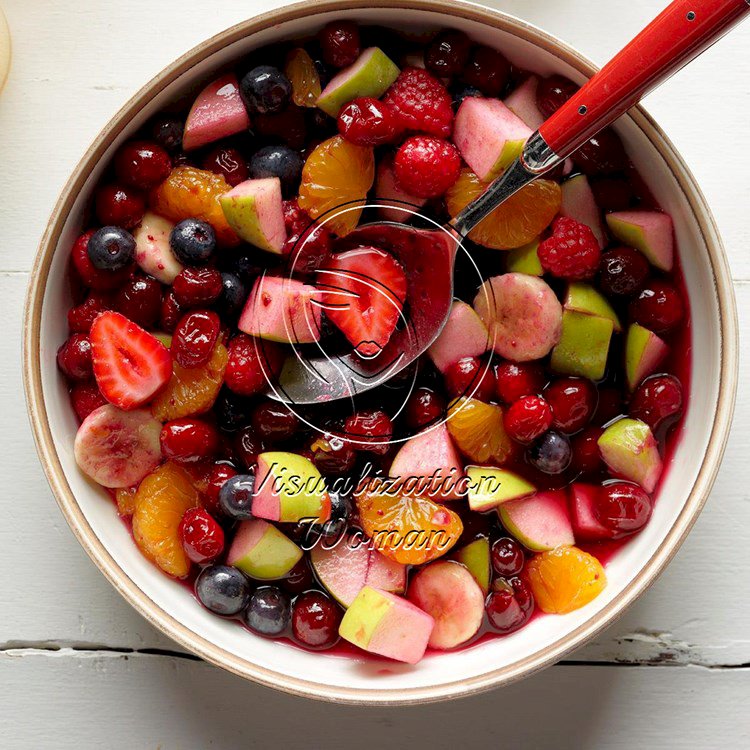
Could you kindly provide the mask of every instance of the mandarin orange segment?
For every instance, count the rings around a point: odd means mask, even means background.
[[[449,407],[447,424],[449,432],[458,448],[467,458],[480,464],[491,463],[500,465],[507,460],[513,449],[512,443],[505,430],[501,407],[483,402],[476,399],[463,397],[453,401]]]
[[[183,549],[179,536],[179,524],[186,510],[199,506],[199,496],[186,471],[174,463],[169,462],[162,465],[141,481],[136,494],[132,525],[134,538],[142,553],[169,575],[178,578],[186,578],[190,569],[190,562]]]
[[[150,197],[150,205],[155,212],[174,222],[178,222],[188,218],[197,218],[208,222],[215,229],[218,243],[229,246],[239,244],[239,239],[227,222],[218,198],[231,189],[223,176],[209,171],[187,166],[181,166],[173,169],[167,179],[152,191]]]
[[[301,48],[295,48],[288,55],[284,71],[292,86],[292,101],[299,107],[315,107],[317,100],[321,93],[321,87],[320,78],[314,62],[305,49]]]
[[[469,233],[469,238],[483,246],[496,249],[511,249],[523,246],[536,238],[543,230],[549,226],[561,208],[562,192],[558,183],[547,180],[536,180],[509,198],[492,212]],[[458,179],[446,194],[446,204],[450,215],[455,217],[465,206],[485,191],[488,185],[481,182],[471,170],[463,169]]]
[[[298,204],[313,218],[323,217],[326,227],[339,236],[344,236],[353,230],[358,224],[367,194],[372,186],[374,178],[374,157],[372,148],[354,145],[339,136],[335,136],[318,145],[308,157],[303,169]],[[334,216],[328,222],[323,214],[343,206],[346,211]]]
[[[159,393],[152,402],[151,411],[155,418],[163,422],[206,412],[212,407],[221,387],[229,353],[222,343],[217,343],[208,362],[204,365],[193,368],[184,368],[174,361],[172,377],[164,390]]]
[[[371,539],[375,548],[387,557],[402,564],[419,565],[435,559],[447,553],[457,542],[463,530],[462,521],[456,513],[428,498],[398,495],[384,486],[379,486],[375,483],[359,489],[355,498],[362,528]]]
[[[527,565],[527,575],[536,603],[542,611],[548,613],[563,614],[579,609],[597,597],[606,587],[607,581],[604,569],[596,558],[574,546],[562,547],[536,555]]]
[[[135,496],[137,491],[137,487],[131,487],[129,488],[118,488],[115,492],[115,498],[119,514],[127,517],[133,514],[135,506]]]

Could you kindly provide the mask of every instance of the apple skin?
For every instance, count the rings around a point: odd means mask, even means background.
[[[525,81],[506,97],[504,101],[505,105],[509,109],[531,129],[536,130],[543,123],[545,119],[538,107],[537,102],[537,92],[539,81],[537,76],[531,75]]]
[[[491,342],[487,328],[472,307],[465,302],[456,299],[452,305],[445,326],[438,337],[428,350],[428,354],[439,371],[443,373],[452,364],[465,357],[477,357],[483,354],[490,348]]]
[[[171,285],[183,268],[172,252],[169,241],[170,235],[175,223],[151,212],[146,212],[139,226],[133,232],[133,236],[136,242],[135,255],[136,262],[142,270],[164,284]]]
[[[581,174],[571,177],[562,183],[561,189],[562,195],[562,201],[559,215],[571,218],[589,227],[592,231],[600,247],[604,248],[607,243],[607,238],[602,217],[602,212],[596,202],[587,177]]]
[[[240,238],[260,249],[276,254],[280,254],[287,239],[287,234],[283,214],[283,204],[280,179],[276,177],[246,180],[221,196],[219,201],[228,224]]]
[[[625,349],[625,361],[626,379],[629,390],[634,390],[644,378],[655,372],[666,357],[669,351],[668,345],[657,335],[639,324],[634,323],[629,326],[626,338]]]
[[[539,244],[539,238],[526,245],[508,251],[507,256],[506,267],[508,272],[519,273],[539,277],[543,276],[544,271],[539,260],[537,252]]]
[[[601,380],[604,376],[611,338],[614,326],[611,319],[568,310],[564,310],[562,321],[562,334],[559,342],[552,351],[551,366],[554,371],[562,374],[586,377],[595,381]]]
[[[489,591],[491,575],[490,543],[488,538],[484,537],[480,537],[456,551],[454,555],[454,559],[463,564],[471,574],[485,596]]]
[[[533,494],[536,488],[519,475],[507,470],[491,467],[470,466],[465,470],[469,480],[467,498],[471,510],[480,512],[493,509],[504,502]]]
[[[596,316],[612,320],[613,324],[613,332],[622,332],[622,326],[617,314],[605,297],[589,284],[582,282],[572,282],[568,286],[563,306],[564,309]]]
[[[653,265],[661,270],[668,271],[672,270],[674,259],[674,236],[673,223],[670,215],[656,211],[624,211],[607,214],[605,218],[611,233],[621,242],[642,252]]]
[[[651,493],[655,488],[663,469],[663,464],[659,451],[657,442],[649,426],[642,421],[630,418],[623,418],[608,426],[597,442],[603,459],[613,473],[639,484],[646,492]]]
[[[274,580],[284,577],[302,557],[303,551],[277,528],[260,518],[241,522],[227,556],[227,563],[239,569],[252,578],[260,580]]]
[[[529,497],[510,501],[498,506],[498,512],[504,526],[519,542],[532,551],[545,551],[562,546],[568,546],[574,544],[574,535],[568,507],[567,493],[562,490],[539,492]]]

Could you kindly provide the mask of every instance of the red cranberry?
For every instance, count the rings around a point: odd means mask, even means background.
[[[338,639],[338,629],[342,616],[342,612],[332,599],[321,592],[312,591],[299,595],[294,602],[292,616],[292,630],[295,638],[302,644],[310,648],[321,649],[331,647]]]
[[[580,87],[569,79],[556,74],[540,80],[536,93],[537,105],[545,118],[549,117],[553,114],[566,102],[576,94]]]
[[[556,380],[546,387],[544,394],[552,409],[553,417],[553,426],[557,429],[569,434],[577,432],[587,425],[592,418],[597,405],[597,393],[596,388],[592,382],[586,379],[569,377]]]
[[[642,286],[646,280],[650,269],[647,259],[638,251],[632,248],[623,246],[605,252],[602,256],[600,264],[600,285],[605,294],[613,296],[629,296],[635,294]]]
[[[246,427],[239,432],[236,436],[233,444],[235,454],[246,470],[251,471],[256,466],[258,455],[265,450],[265,446],[251,427]]]
[[[74,384],[70,392],[70,399],[74,410],[80,421],[83,421],[91,412],[107,403],[95,382],[79,382]]]
[[[597,493],[594,511],[597,518],[603,526],[619,535],[624,535],[636,532],[645,526],[651,516],[652,504],[648,494],[641,488],[631,483],[618,481],[606,485]]]
[[[130,187],[116,184],[101,186],[96,193],[95,204],[96,215],[101,225],[112,225],[130,229],[137,225],[141,220],[145,211],[145,201],[143,195]]]
[[[598,444],[599,439],[603,433],[603,428],[595,426],[591,426],[583,430],[572,438],[571,442],[572,454],[571,467],[573,471],[583,474],[591,474],[595,473],[602,468],[602,460]]]
[[[233,187],[246,180],[249,174],[247,164],[241,153],[236,148],[224,147],[219,146],[215,148],[204,157],[202,165],[204,169],[222,175],[228,184]]]
[[[495,573],[500,576],[506,578],[518,575],[524,567],[525,557],[523,550],[517,541],[509,537],[504,537],[494,541],[491,547],[491,561],[492,567]]]
[[[72,249],[71,257],[74,268],[84,285],[93,289],[103,291],[115,289],[121,285],[132,273],[132,267],[125,268],[118,271],[101,270],[94,267],[88,256],[88,241],[96,230],[89,230],[78,237]]]
[[[276,401],[267,401],[255,406],[251,416],[251,424],[255,432],[262,440],[272,444],[282,442],[295,436],[300,427],[300,421],[296,414],[285,405]]]
[[[169,176],[171,169],[171,160],[166,150],[156,143],[147,141],[132,141],[127,143],[119,149],[114,158],[115,171],[118,179],[125,184],[140,190],[149,190],[162,182]]]
[[[672,330],[680,323],[684,316],[684,305],[680,294],[672,284],[665,281],[653,280],[645,286],[631,303],[629,309],[631,317],[635,322],[658,334],[663,334]]]
[[[524,579],[518,576],[507,579],[513,591],[517,601],[521,609],[528,618],[531,614],[535,604],[532,592],[530,587]]]
[[[220,272],[214,268],[206,267],[197,268],[189,267],[183,269],[173,281],[173,290],[177,303],[184,308],[208,305],[214,301],[220,296],[222,289],[222,277]]]
[[[78,381],[87,380],[92,377],[92,362],[91,345],[86,335],[75,333],[58,349],[57,356],[58,367],[65,376],[71,380]]]
[[[573,156],[575,162],[584,174],[589,176],[608,175],[624,171],[628,167],[629,161],[621,140],[612,128],[606,128],[584,143]]]
[[[253,119],[253,130],[257,135],[276,140],[280,139],[292,149],[300,150],[305,146],[307,139],[306,124],[303,109],[290,103],[286,108],[277,113],[256,115]]]
[[[511,438],[522,444],[529,444],[546,432],[552,424],[553,416],[550,406],[545,400],[537,396],[525,396],[512,404],[504,413],[503,418],[506,431]]]
[[[207,362],[210,358],[220,333],[221,323],[217,313],[210,311],[195,311],[187,314],[181,318],[174,331],[171,346],[172,355],[179,365],[186,368],[197,367]]]
[[[349,142],[361,146],[377,146],[393,142],[399,131],[398,122],[391,108],[386,104],[370,97],[362,97],[353,100],[344,106],[339,113],[337,124],[339,133]]]
[[[496,373],[497,395],[505,403],[510,404],[527,395],[536,395],[541,393],[546,381],[543,369],[539,365],[533,364],[518,364],[510,362],[505,362],[497,367]]]
[[[205,564],[217,558],[223,552],[225,543],[223,530],[214,518],[205,510],[201,508],[191,508],[185,512],[179,526],[179,535],[184,550],[188,558],[196,564]]]
[[[309,276],[322,267],[331,254],[333,242],[331,234],[326,228],[311,223],[299,233],[288,236],[282,251],[287,257],[287,264],[290,270],[296,275]]]
[[[413,430],[418,430],[435,422],[445,414],[446,405],[442,397],[430,388],[424,387],[418,387],[411,393],[407,402],[405,416],[408,427]]]
[[[596,202],[601,210],[605,212],[621,211],[626,210],[632,206],[635,197],[633,189],[630,183],[626,179],[608,178],[592,181],[591,186]]]
[[[162,454],[167,459],[186,464],[194,463],[208,459],[217,454],[220,448],[220,438],[216,429],[206,422],[191,418],[183,418],[171,421],[164,424],[161,431],[160,440]]]
[[[72,333],[73,332],[88,334],[95,318],[102,312],[111,309],[111,302],[109,296],[98,292],[92,291],[82,303],[70,309],[67,314],[68,325]]]
[[[487,97],[497,97],[503,92],[510,78],[511,70],[510,64],[504,56],[495,49],[485,46],[476,46],[471,53],[469,62],[464,71],[463,75],[465,83],[478,89]]]
[[[314,578],[309,563],[304,556],[292,569],[286,577],[280,581],[281,586],[290,593],[297,594],[307,590],[314,586]]]
[[[625,413],[622,394],[619,389],[612,387],[600,387],[598,393],[598,403],[592,421],[596,425],[604,425]]]
[[[184,311],[178,303],[172,290],[169,290],[162,299],[160,315],[160,328],[167,333],[172,333],[183,315]]]
[[[495,382],[493,373],[486,363],[474,357],[465,357],[450,365],[444,372],[445,387],[451,397],[465,396],[488,402],[493,399],[495,392]]]
[[[151,277],[140,276],[130,279],[121,287],[114,299],[114,309],[137,324],[144,328],[151,328],[158,320],[160,315],[162,299],[162,288],[160,283]]]
[[[268,388],[268,378],[273,377],[280,369],[286,356],[282,348],[274,343],[260,340],[244,334],[239,334],[230,341],[228,349],[228,359],[225,374],[225,384],[233,392],[242,396],[252,396]]]
[[[455,76],[462,72],[468,62],[471,49],[471,42],[467,35],[458,30],[448,29],[439,33],[427,47],[424,57],[425,67],[437,77],[442,78]]]
[[[326,433],[315,436],[307,447],[312,461],[323,475],[342,475],[351,471],[356,462],[357,454],[349,441],[332,433]]]
[[[500,580],[495,582],[496,590],[490,593],[486,601],[485,607],[490,625],[496,631],[504,635],[510,634],[524,626],[529,619],[533,601],[530,596],[524,598],[525,610],[516,598],[515,588],[508,582]]]
[[[654,375],[644,380],[635,390],[631,399],[629,411],[630,416],[641,420],[650,426],[654,431],[666,420],[678,416],[682,413],[683,401],[683,390],[679,379],[673,375]]]
[[[336,68],[343,68],[355,62],[360,52],[360,38],[358,26],[353,21],[334,21],[329,23],[317,34],[321,47],[322,55],[325,63]]]
[[[379,455],[385,455],[390,449],[393,432],[393,424],[391,418],[382,410],[368,410],[355,413],[346,419],[345,426],[345,434],[351,438],[354,445],[358,450],[366,450]]]
[[[202,494],[204,503],[208,510],[215,515],[220,516],[222,513],[218,498],[221,488],[227,480],[237,474],[236,469],[229,464],[221,463],[215,463],[209,469],[206,475]]]

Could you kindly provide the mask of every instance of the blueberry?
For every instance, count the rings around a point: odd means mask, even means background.
[[[115,226],[105,226],[94,233],[89,240],[87,248],[88,257],[95,268],[107,271],[118,271],[133,263],[136,243],[132,235],[125,229]]]
[[[222,388],[215,403],[214,409],[220,429],[226,432],[234,432],[245,426],[249,425],[253,404],[250,399],[240,396],[226,388]]]
[[[277,68],[267,65],[261,65],[254,68],[243,77],[240,85],[241,93],[247,107],[251,114],[270,114],[278,112],[284,108],[291,98],[292,88],[289,79]]]
[[[296,195],[299,185],[304,164],[303,160],[299,153],[284,145],[271,145],[260,149],[251,158],[249,164],[249,172],[251,177],[256,179],[261,178],[277,177],[281,180],[282,193],[286,199]]]
[[[195,587],[196,595],[201,603],[208,609],[217,614],[228,616],[234,615],[246,608],[250,598],[250,584],[243,574],[234,567],[222,565],[212,565],[202,570],[196,580]]]
[[[244,613],[244,621],[250,629],[257,633],[268,636],[277,636],[289,627],[291,613],[291,604],[289,596],[276,587],[272,586],[258,589],[251,595],[249,603]]]
[[[185,265],[194,266],[201,266],[206,264],[211,258],[216,247],[216,237],[213,228],[206,221],[190,218],[182,221],[175,225],[170,234],[170,246],[177,259]]]
[[[568,467],[571,461],[572,453],[570,441],[565,435],[554,431],[549,431],[536,441],[528,450],[528,460],[539,470],[548,474],[560,474]]]
[[[230,478],[223,484],[219,493],[219,505],[228,517],[239,520],[247,520],[252,518],[252,504],[255,487],[255,476],[248,474],[239,474]]]
[[[229,318],[234,317],[239,312],[243,305],[247,296],[247,289],[238,276],[225,272],[221,274],[222,278],[222,291],[218,301],[218,305],[221,313]]]
[[[151,126],[151,132],[153,139],[166,150],[171,153],[179,151],[182,146],[182,142],[184,126],[182,120],[176,117],[164,115],[155,119]]]

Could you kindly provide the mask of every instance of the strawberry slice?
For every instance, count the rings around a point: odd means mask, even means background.
[[[320,302],[331,322],[339,328],[361,357],[369,359],[377,356],[389,340],[396,326],[405,301],[407,286],[405,274],[400,264],[389,253],[374,247],[361,247],[333,256],[318,273],[318,285],[322,292]]]
[[[107,311],[97,315],[91,328],[90,337],[94,375],[101,392],[109,402],[125,410],[132,409],[150,400],[172,377],[172,358],[165,346],[152,335],[119,313]]]

